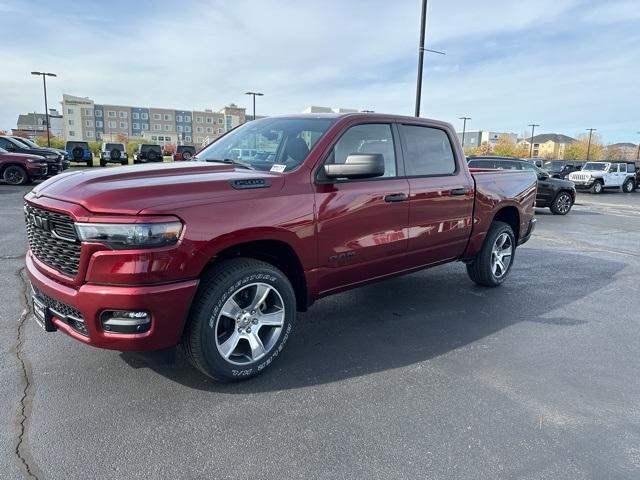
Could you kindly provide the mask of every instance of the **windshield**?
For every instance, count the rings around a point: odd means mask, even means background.
[[[19,139],[18,139],[21,143],[25,144],[29,147],[34,148],[40,148],[40,146],[34,142],[29,139],[21,138]]]
[[[609,166],[609,164],[607,163],[586,163],[582,169],[584,171],[602,171],[606,170]]]
[[[564,162],[560,161],[548,161],[544,163],[544,168],[548,170],[560,170],[564,167]]]
[[[12,140],[20,147],[25,148],[32,148],[28,145],[21,139],[13,138],[12,136]]]
[[[265,118],[247,123],[227,134],[207,147],[198,154],[195,160],[200,161],[217,161],[229,163],[233,162],[256,170],[282,172],[294,170],[305,160],[312,148],[333,123],[335,119],[305,118]]]
[[[0,148],[0,154],[4,154],[9,152],[7,151],[1,147]]]

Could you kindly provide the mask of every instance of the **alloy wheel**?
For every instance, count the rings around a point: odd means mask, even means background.
[[[24,183],[25,179],[25,174],[23,170],[19,168],[15,167],[8,167],[4,174],[4,180],[8,183],[14,185],[20,185]]]
[[[493,275],[497,278],[500,278],[504,276],[508,270],[510,265],[513,253],[513,242],[510,235],[503,231],[496,239],[492,248],[491,257],[491,267]]]
[[[275,287],[264,283],[252,283],[237,290],[227,299],[219,313],[215,325],[215,340],[218,351],[223,358],[232,364],[245,365],[258,361],[265,356],[272,350],[281,334],[285,319],[285,309],[282,297]]]
[[[571,207],[572,203],[571,198],[568,194],[565,193],[560,195],[556,201],[556,207],[558,212],[562,214],[564,214],[568,213]]]

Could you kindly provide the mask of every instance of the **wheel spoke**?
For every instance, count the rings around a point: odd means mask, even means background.
[[[254,331],[247,336],[250,345],[251,351],[251,360],[254,361],[263,356],[266,352],[263,344],[261,338],[257,335],[257,331]]]
[[[219,346],[219,350],[222,355],[227,359],[231,355],[236,348],[241,337],[239,333],[234,328],[234,330],[230,337],[224,342]]]
[[[233,297],[230,297],[225,303],[222,308],[221,314],[227,317],[231,318],[235,320],[241,311],[241,309]]]
[[[279,311],[271,313],[261,315],[258,320],[258,326],[272,326],[281,327],[284,322],[284,310],[279,310]]]
[[[252,310],[257,309],[266,299],[271,290],[271,287],[265,284],[257,284],[255,293],[250,305],[249,309]]]

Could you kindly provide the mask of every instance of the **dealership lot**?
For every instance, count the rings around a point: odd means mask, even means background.
[[[373,285],[320,301],[299,319],[296,332],[275,367],[262,376],[242,384],[222,385],[206,380],[173,351],[141,355],[92,349],[59,334],[44,334],[25,311],[25,289],[21,269],[26,248],[21,197],[28,189],[0,185],[0,274],[0,406],[6,414],[0,417],[0,478],[20,478],[28,470],[36,478],[417,478],[637,478],[640,474],[640,322],[640,193],[579,194],[574,210],[565,217],[552,216],[547,209],[538,211],[538,229],[533,239],[518,251],[513,273],[503,287],[488,290],[473,286],[461,264],[454,264]]]

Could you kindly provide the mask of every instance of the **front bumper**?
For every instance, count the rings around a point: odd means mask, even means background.
[[[521,245],[525,243],[529,240],[535,229],[537,223],[537,219],[535,217],[530,220],[529,226],[525,235],[520,237],[517,245]]]
[[[48,174],[48,164],[27,164],[27,173],[31,179],[40,179],[46,177]]]
[[[121,286],[84,284],[76,289],[55,281],[40,271],[36,265],[37,261],[29,250],[26,257],[27,272],[35,291],[63,305],[54,309],[62,314],[52,313],[51,321],[56,328],[78,341],[100,348],[124,351],[149,351],[172,347],[179,343],[190,306],[198,284],[197,279],[167,284],[147,286]],[[102,327],[99,315],[105,310],[145,310],[151,314],[151,329],[144,333],[123,334],[106,332]],[[79,329],[77,321],[78,313],[85,323]],[[64,312],[74,311],[70,318],[64,318]]]

